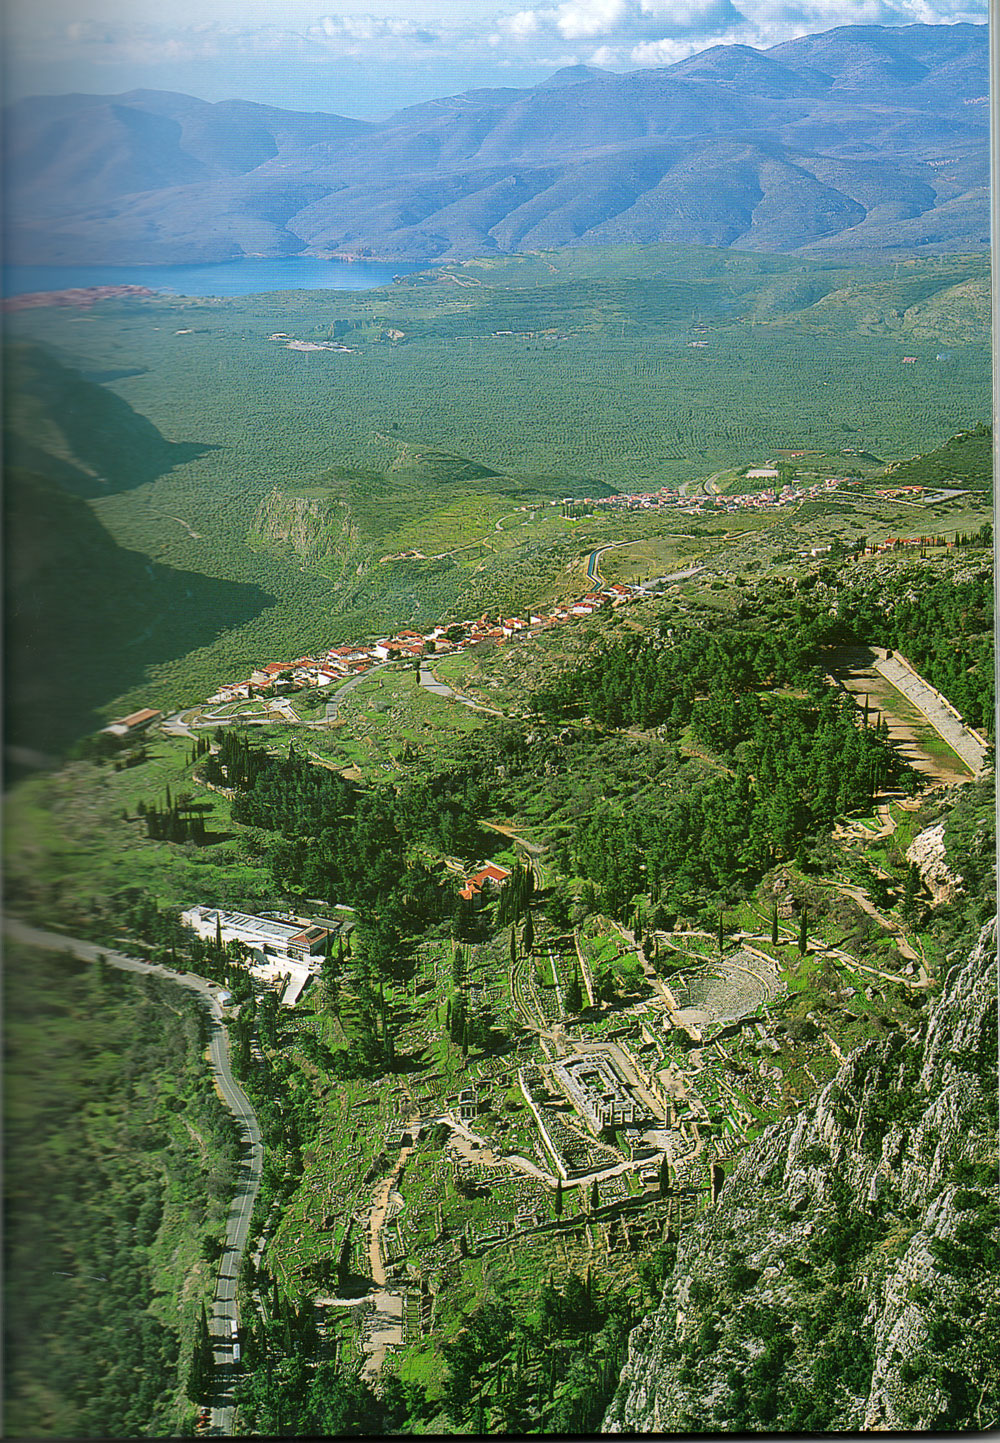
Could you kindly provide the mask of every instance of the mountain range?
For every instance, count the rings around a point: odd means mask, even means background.
[[[986,25],[847,26],[758,51],[745,46],[717,46],[670,66],[617,75],[575,65],[530,89],[479,89],[409,107],[378,123],[156,91],[29,98],[6,108],[7,258],[13,263],[122,264],[221,261],[248,255],[374,256],[406,262],[582,245],[688,243],[762,251],[904,253],[979,249],[988,245],[988,54]]]

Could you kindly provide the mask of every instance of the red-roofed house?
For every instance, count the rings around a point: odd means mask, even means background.
[[[483,886],[488,882],[498,886],[508,879],[510,875],[510,870],[491,863],[486,865],[472,876],[469,880]]]
[[[149,708],[144,708],[102,729],[106,733],[118,736],[125,736],[144,730],[155,721],[161,719],[163,715],[162,711]]]

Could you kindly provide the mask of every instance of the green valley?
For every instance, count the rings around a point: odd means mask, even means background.
[[[239,1327],[199,1353],[198,1307],[212,1304],[211,1243],[233,1159],[219,1105],[197,1091],[201,1025],[160,982],[137,983],[47,957],[19,956],[17,1031],[63,1035],[68,1014],[95,1032],[85,1056],[59,1059],[68,1078],[96,1066],[112,1100],[87,1118],[88,1144],[139,1231],[126,1256],[144,1296],[159,1380],[109,1431],[186,1425],[184,1393],[236,1435],[599,1433],[640,1324],[745,1160],[830,1098],[851,1058],[896,1053],[907,1092],[865,1103],[865,1148],[900,1150],[921,1116],[916,1059],[941,996],[995,912],[991,474],[985,260],[947,255],[884,265],[660,246],[550,252],[442,264],[379,292],[130,300],[14,314],[17,471],[8,494],[22,613],[12,616],[20,778],[6,799],[7,907],[22,920],[208,979],[222,991],[233,1067],[261,1126],[264,1168],[237,1282]],[[795,1315],[825,1381],[801,1416],[820,1431],[843,1417],[824,1337],[839,1260],[816,1245],[825,1291]],[[762,1276],[734,1252],[692,1301],[702,1332],[674,1357],[686,1389],[717,1343],[712,1298],[729,1305]],[[77,1362],[77,1402],[42,1387],[43,1357],[33,1343],[19,1362],[18,1403],[51,1433],[84,1420],[89,1361]],[[730,1380],[734,1417],[766,1420],[787,1356],[775,1342],[758,1373]],[[105,1150],[127,1129],[114,1099],[134,1095],[149,1141],[128,1187]],[[21,1084],[15,1140],[41,1177],[66,1147],[67,1096],[51,1142],[30,1142],[35,1112]],[[146,1197],[173,1166],[206,1201],[155,1214]],[[955,1255],[942,1248],[935,1328],[959,1329]],[[858,1235],[887,1249],[908,1224],[895,1201]],[[970,1397],[978,1363],[949,1332],[955,1398]],[[848,1383],[863,1398],[876,1384],[876,1353],[861,1350]],[[974,1166],[995,1165],[995,1125],[983,1119]],[[31,508],[43,508],[48,547],[31,548]],[[38,1336],[51,1337],[55,1291],[47,1282]],[[46,983],[40,1018],[26,1002],[32,974]],[[120,1060],[112,996],[133,1039]],[[836,1251],[854,1214],[838,1192]],[[978,1407],[994,1417],[997,1391],[985,1381]],[[16,1277],[35,1277],[22,1245]],[[849,1127],[851,1099],[829,1114]]]

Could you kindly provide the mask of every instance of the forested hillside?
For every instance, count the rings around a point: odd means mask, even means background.
[[[994,685],[993,568],[972,563],[953,577],[932,577],[917,568],[902,567],[893,578],[865,576],[860,569],[850,576],[837,601],[837,615],[853,635],[902,651],[913,666],[952,702],[968,723],[992,737],[995,729]],[[989,545],[992,531],[987,522],[981,542]]]
[[[994,1344],[1000,1319],[996,1099],[996,941],[994,924],[948,972],[943,991],[919,1032],[872,1043],[848,1058],[813,1106],[765,1132],[745,1156],[714,1206],[682,1239],[658,1309],[632,1334],[628,1362],[604,1427],[612,1432],[935,1431],[994,1430],[1000,1407],[1000,1376]]]
[[[926,453],[894,463],[888,470],[893,484],[926,486],[965,487],[978,492],[988,492],[991,484],[992,468],[992,428],[983,423],[978,425],[948,440],[945,444]]]
[[[176,1433],[193,1413],[186,1394],[202,1299],[211,1287],[220,1231],[234,1183],[237,1146],[230,1118],[214,1092],[203,1061],[207,1027],[199,1003],[173,985],[9,944],[5,946],[5,1426],[11,1436],[122,1438]]]

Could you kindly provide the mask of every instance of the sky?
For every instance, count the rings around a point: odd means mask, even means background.
[[[3,23],[5,98],[76,91],[111,95],[138,88],[181,91],[210,101],[238,98],[299,110],[318,110],[376,119],[404,106],[474,88],[533,86],[561,67],[582,63],[618,72],[665,65],[717,44],[742,44],[764,49],[785,40],[847,24],[986,23],[988,0],[512,0],[359,0],[334,7],[327,0],[35,0],[6,0]]]

